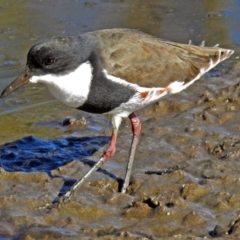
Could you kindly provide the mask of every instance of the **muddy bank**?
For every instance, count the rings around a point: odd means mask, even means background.
[[[41,106],[26,110],[29,116],[19,123],[20,130],[29,136],[21,137],[16,133],[16,140],[0,145],[1,163],[0,182],[1,200],[0,211],[1,237],[19,239],[157,239],[165,238],[188,239],[220,237],[233,239],[240,234],[238,224],[240,188],[239,173],[240,166],[239,157],[239,125],[240,65],[236,64],[228,73],[219,77],[206,78],[195,85],[199,92],[193,91],[194,86],[183,93],[175,96],[167,101],[163,101],[139,112],[143,123],[143,129],[137,153],[130,185],[126,195],[118,192],[126,166],[126,160],[131,139],[131,128],[127,120],[122,124],[118,140],[117,154],[83,186],[76,193],[72,201],[50,212],[44,207],[55,199],[60,192],[65,192],[75,181],[86,173],[100,156],[109,139],[111,125],[107,116],[98,116],[70,110],[55,102],[49,103],[49,109],[58,109],[46,120],[37,114]],[[9,136],[9,123],[19,122],[22,116],[19,112],[3,115],[7,121],[1,122],[1,127]],[[53,115],[61,110],[61,116],[69,116],[70,120]]]

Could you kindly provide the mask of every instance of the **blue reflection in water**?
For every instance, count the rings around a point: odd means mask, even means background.
[[[79,159],[91,156],[95,152],[101,147],[105,145],[109,142],[109,137],[102,136],[96,137],[85,137],[79,138],[73,137],[54,140],[45,140],[33,137],[34,136],[29,136],[19,140],[5,144],[0,146],[0,162],[2,167],[7,171],[21,171],[25,172],[40,171],[48,172],[51,170],[64,165],[69,162],[73,160]]]
[[[232,37],[234,41],[235,42],[239,44],[240,42],[240,30],[238,31],[232,32]]]

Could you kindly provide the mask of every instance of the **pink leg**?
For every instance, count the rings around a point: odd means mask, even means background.
[[[113,130],[110,142],[108,146],[105,150],[102,156],[98,162],[91,168],[87,174],[80,179],[72,186],[70,190],[65,193],[65,194],[61,196],[56,200],[52,203],[64,203],[70,200],[71,197],[74,193],[77,188],[81,185],[96,171],[103,165],[105,161],[106,161],[113,156],[116,150],[116,141],[117,137],[118,129],[121,123],[121,118],[119,117],[113,116],[112,122],[113,124]]]
[[[124,193],[125,193],[130,181],[130,179],[132,168],[133,163],[136,149],[138,143],[141,130],[141,123],[138,117],[133,113],[129,115],[129,118],[131,122],[132,128],[133,136],[130,153],[129,155],[128,166],[127,166],[125,178],[123,186],[121,192]]]
[[[112,133],[111,139],[109,144],[107,148],[105,150],[102,156],[103,161],[107,161],[109,159],[115,154],[116,148],[117,130],[116,132],[115,128]]]

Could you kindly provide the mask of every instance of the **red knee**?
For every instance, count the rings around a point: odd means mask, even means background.
[[[139,118],[133,113],[129,115],[129,118],[131,122],[132,127],[132,131],[134,135],[138,137],[140,136],[141,128],[141,122]]]

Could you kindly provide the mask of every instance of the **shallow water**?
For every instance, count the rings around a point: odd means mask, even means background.
[[[180,42],[188,42],[190,38],[193,43],[200,44],[203,39],[209,47],[218,43],[223,47],[231,48],[236,51],[233,57],[210,72],[201,80],[185,91],[139,112],[143,127],[128,194],[118,193],[126,166],[126,160],[131,139],[131,128],[127,120],[123,122],[118,139],[118,146],[116,155],[82,187],[77,192],[72,201],[49,213],[44,207],[72,185],[75,181],[86,173],[100,156],[109,139],[111,132],[110,118],[105,116],[89,114],[69,108],[54,100],[42,85],[29,85],[0,100],[0,158],[1,162],[0,175],[0,239],[173,239],[209,239],[213,237],[236,239],[239,234],[239,199],[240,195],[239,168],[239,124],[240,66],[238,62],[240,50],[239,17],[240,2],[219,0],[150,1],[138,0],[125,1],[121,0],[69,1],[19,1],[0,2],[1,31],[0,48],[0,91],[23,70],[28,49],[36,41],[50,36],[68,34],[75,35],[91,30],[116,27],[125,27],[138,29],[162,38]]]

